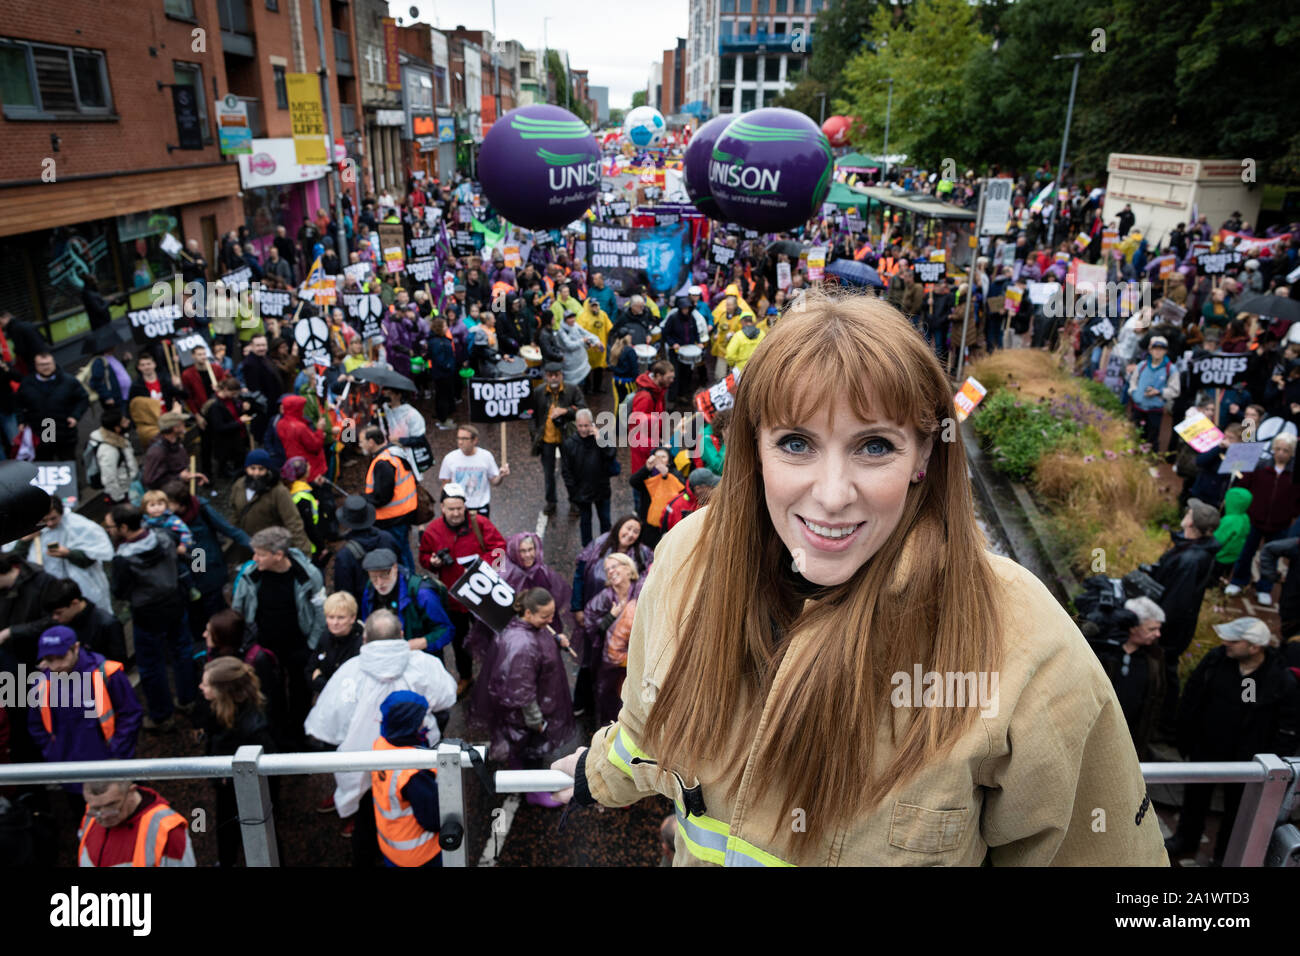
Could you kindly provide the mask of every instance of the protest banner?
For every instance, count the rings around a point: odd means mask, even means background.
[[[378,228],[380,247],[385,265],[390,273],[401,273],[404,269],[404,230],[400,224],[391,224],[381,223]]]
[[[484,624],[494,631],[503,631],[514,618],[515,592],[511,585],[501,578],[490,564],[476,554],[458,559],[464,563],[465,571],[449,589],[450,595],[462,604]]]
[[[1008,286],[1005,292],[1005,299],[1008,315],[1015,315],[1019,312],[1023,293],[1018,287],[1012,286]]]
[[[695,402],[697,410],[701,412],[707,422],[711,422],[717,413],[734,406],[734,396],[741,374],[740,370],[732,370],[724,379],[696,395]]]
[[[1223,434],[1210,419],[1195,409],[1191,409],[1182,422],[1174,425],[1175,432],[1199,454],[1218,446],[1223,438]]]
[[[865,231],[865,223],[863,217],[859,215],[845,213],[843,217],[843,221],[844,229],[849,232],[855,234]]]
[[[473,221],[473,210],[471,206],[464,204],[458,205],[457,220],[459,223],[468,224]]]
[[[807,274],[809,281],[818,281],[822,279],[824,274],[826,251],[825,247],[818,246],[808,250],[807,259]]]
[[[52,461],[48,462],[36,462],[37,474],[29,483],[39,488],[52,497],[61,499],[66,509],[75,509],[78,499],[79,487],[77,475],[77,463],[73,461]]]
[[[364,339],[368,340],[383,337],[381,324],[383,308],[380,296],[376,293],[354,293],[344,292],[342,296],[343,307],[346,316]]]
[[[173,259],[180,259],[184,254],[183,247],[179,240],[170,233],[165,233],[159,243],[161,250]]]
[[[987,392],[986,388],[973,377],[968,377],[954,398],[954,404],[957,410],[957,418],[959,422],[964,421],[981,401]]]
[[[1232,445],[1227,449],[1217,473],[1237,476],[1254,471],[1261,461],[1262,456],[1269,446],[1269,442],[1241,442]]]
[[[363,284],[369,276],[371,271],[371,267],[370,263],[364,261],[349,265],[344,268],[344,275],[354,277],[359,284]]]
[[[1074,244],[1077,250],[1081,251],[1087,248],[1091,242],[1091,236],[1086,232],[1081,232],[1075,237]]]
[[[251,268],[245,266],[221,276],[220,280],[227,293],[239,293],[250,287],[252,280]]]
[[[489,423],[531,419],[533,410],[524,406],[524,402],[532,393],[532,382],[526,375],[514,378],[491,380],[469,379],[470,401],[470,421],[477,423]]]
[[[1092,321],[1085,327],[1085,331],[1091,336],[1094,344],[1109,342],[1116,336],[1116,328],[1109,318],[1103,316]]]
[[[1174,255],[1167,255],[1156,258],[1155,262],[1158,270],[1158,278],[1161,280],[1166,280],[1174,278],[1177,274],[1177,257]]]
[[[329,350],[329,329],[325,320],[319,316],[301,317],[293,326],[293,338],[299,349],[303,362],[324,366],[330,365],[331,361]]]
[[[164,338],[169,338],[175,335],[177,321],[182,318],[182,304],[177,302],[167,306],[158,306],[128,312],[127,316],[130,323],[132,335],[137,343],[144,344]]]
[[[917,280],[922,283],[935,283],[945,275],[946,266],[944,262],[918,261],[913,264]]]
[[[992,178],[986,181],[984,189],[984,210],[979,229],[979,236],[997,236],[1006,234],[1011,211],[1011,203],[1014,190],[1014,181],[1009,178]]]
[[[1054,257],[1054,261],[1057,262],[1062,263],[1068,266],[1070,264],[1072,257],[1070,253],[1066,252],[1057,252]]]
[[[454,255],[458,257],[475,255],[476,247],[473,232],[466,230],[454,230],[450,235],[452,251]]]
[[[1242,263],[1242,254],[1236,251],[1223,251],[1216,253],[1203,253],[1197,256],[1197,270],[1200,275],[1215,275],[1224,273],[1229,265]]]
[[[792,272],[790,262],[779,262],[776,266],[777,285],[780,290],[789,290],[792,280]]]
[[[726,245],[725,243],[713,242],[710,246],[710,253],[709,257],[712,268],[720,267],[725,268],[729,268],[735,259],[736,254],[736,250]]]
[[[928,256],[928,261],[935,263],[946,263],[946,250],[942,248],[938,248],[931,251]]]
[[[1191,359],[1189,363],[1189,370],[1191,377],[1191,388],[1194,390],[1220,388],[1228,388],[1247,374],[1251,356],[1247,353],[1208,353]]]
[[[522,264],[522,255],[518,244],[503,246],[502,250],[504,266],[511,268],[519,268]]]
[[[275,290],[266,288],[258,284],[253,291],[253,301],[257,310],[257,314],[262,317],[280,317],[291,311],[293,307],[293,293],[288,290]]]
[[[1113,228],[1104,228],[1102,232],[1102,246],[1101,251],[1103,259],[1107,258],[1112,250],[1118,245],[1118,230]]]
[[[625,200],[615,200],[609,204],[610,214],[617,218],[628,216],[631,210],[631,205],[629,201]]]
[[[672,226],[659,226],[643,228],[594,222],[587,223],[587,274],[603,272],[611,289],[626,296],[634,285],[643,285],[653,293],[671,294],[684,285],[689,277],[692,258],[690,223],[684,221]]]
[[[413,237],[410,241],[409,246],[412,258],[420,258],[434,255],[439,238],[436,236],[424,236],[422,237]]]
[[[203,347],[208,349],[210,356],[211,352],[210,343],[206,336],[199,332],[192,332],[176,338],[172,340],[172,347],[178,359],[181,368],[188,368],[194,364],[192,352],[195,347]]]
[[[410,259],[406,264],[406,272],[417,282],[431,282],[438,270],[438,260],[431,256]]]

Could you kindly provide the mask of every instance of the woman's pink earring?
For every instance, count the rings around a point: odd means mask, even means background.
[[[916,479],[918,482],[924,479],[926,472],[923,470],[917,473]]]

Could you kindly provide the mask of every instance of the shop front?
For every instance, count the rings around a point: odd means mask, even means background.
[[[160,250],[164,236],[169,235],[182,242],[194,237],[207,250],[221,233],[237,226],[238,182],[233,164],[213,164],[182,170],[47,183],[37,187],[14,187],[0,191],[0,278],[0,310],[34,323],[53,345],[60,362],[81,355],[79,339],[91,330],[82,299],[87,277],[93,276],[114,317],[149,305],[154,282],[171,279],[177,270],[175,261]],[[17,231],[36,223],[40,228]]]
[[[296,239],[298,231],[306,219],[314,217],[320,208],[330,208],[325,179],[329,171],[327,166],[305,166],[297,163],[292,138],[252,140],[253,153],[239,157],[240,180],[243,188],[244,219],[258,259],[265,260],[267,249],[275,238],[277,226],[284,226],[289,237]]]
[[[411,179],[431,180],[438,178],[437,165],[438,136],[435,115],[429,114],[413,113],[411,119],[411,132],[408,151],[408,166]]]

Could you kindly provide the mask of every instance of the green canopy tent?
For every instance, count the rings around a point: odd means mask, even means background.
[[[857,152],[851,152],[836,159],[835,164],[837,168],[842,167],[849,167],[861,169],[865,169],[881,166],[880,162],[870,156]]]
[[[844,183],[832,182],[825,202],[834,204],[841,209],[847,209],[851,207],[865,207],[869,197],[852,189]]]

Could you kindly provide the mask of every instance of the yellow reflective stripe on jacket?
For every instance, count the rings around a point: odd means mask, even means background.
[[[688,817],[680,801],[673,801],[680,833],[687,848],[694,856],[702,861],[730,867],[790,867],[794,865],[743,840],[730,834],[728,825],[708,816],[693,815]]]
[[[634,776],[631,763],[633,758],[649,760],[648,755],[637,747],[623,731],[622,727],[620,726],[612,741],[608,755],[609,762],[620,769],[630,777]]]

